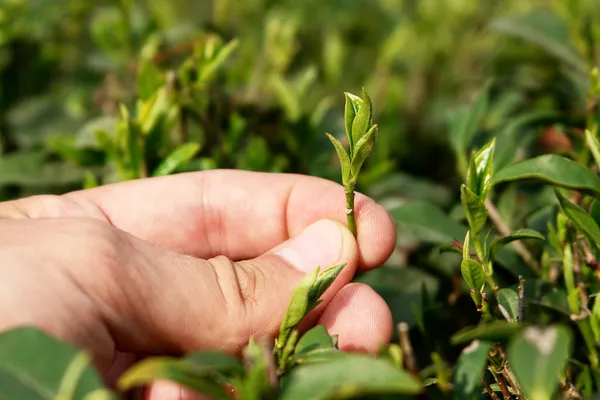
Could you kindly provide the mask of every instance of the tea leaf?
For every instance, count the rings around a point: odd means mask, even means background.
[[[169,357],[152,357],[144,360],[136,364],[127,370],[119,379],[117,383],[117,388],[121,391],[125,391],[140,386],[144,386],[159,380],[166,380],[181,384],[200,393],[210,396],[218,400],[230,400],[226,390],[219,384],[211,379],[211,375],[207,374],[207,370],[201,368],[197,369],[195,365],[186,360]]]
[[[355,149],[354,156],[351,163],[351,172],[352,176],[357,177],[364,163],[370,154],[376,139],[377,125],[373,125],[365,135],[360,138],[356,144]]]
[[[179,146],[168,155],[165,158],[153,172],[152,176],[164,176],[173,173],[179,167],[190,161],[200,149],[200,145],[197,143],[186,143]]]
[[[515,290],[507,288],[499,289],[498,296],[498,300],[499,304],[507,311],[509,316],[515,321],[518,320],[519,312],[519,301],[517,292]]]
[[[328,333],[326,329],[323,325],[317,325],[305,333],[298,342],[296,346],[295,353],[297,355],[303,353],[307,353],[315,350],[330,349],[334,349],[334,345],[331,337]]]
[[[304,317],[309,307],[310,301],[310,294],[314,286],[317,281],[319,273],[319,268],[317,268],[304,276],[292,294],[289,306],[282,323],[280,327],[280,337],[281,345],[283,345],[289,334],[301,321]]]
[[[483,200],[463,184],[461,187],[461,199],[469,225],[473,233],[473,236],[477,235],[482,230],[486,223],[488,215],[487,214],[487,210]]]
[[[184,360],[192,365],[196,373],[202,376],[211,376],[215,374],[222,376],[228,376],[241,375],[245,372],[242,364],[238,359],[226,354],[214,351],[201,351],[188,354],[181,360]]]
[[[69,344],[61,342],[42,331],[32,327],[19,327],[0,333],[0,391],[0,398],[9,400],[13,399],[52,400],[57,398],[76,399],[83,399],[86,394],[104,388],[103,382],[93,365],[88,355]]]
[[[540,47],[550,54],[581,72],[586,73],[588,69],[585,61],[579,55],[575,47],[571,44],[568,28],[564,21],[554,14],[546,11],[536,11],[521,15],[502,18],[495,21],[491,24],[492,28],[509,35],[521,38]]]
[[[545,240],[545,237],[537,231],[530,229],[522,229],[515,231],[511,232],[509,236],[504,237],[496,239],[492,242],[488,256],[488,260],[492,260],[498,251],[503,247],[515,241],[527,239],[532,239]]]
[[[546,328],[528,327],[513,338],[509,344],[507,351],[507,356],[520,387],[528,399],[535,400],[551,399],[558,388],[559,377],[565,366],[572,347],[572,332],[565,326],[552,326]]]
[[[343,182],[347,182],[350,178],[350,174],[351,170],[350,165],[350,159],[348,154],[341,142],[332,135],[328,133],[325,133],[330,140],[334,146],[341,164],[342,178]]]
[[[483,290],[485,283],[485,275],[484,270],[481,264],[476,261],[472,259],[463,259],[461,263],[461,272],[464,279],[470,288],[480,292]]]
[[[166,80],[164,75],[156,65],[150,60],[141,60],[137,76],[137,87],[139,98],[143,100],[148,100],[163,84],[164,86]]]
[[[278,397],[279,400],[312,400],[328,398],[345,398],[369,395],[400,394],[417,394],[422,392],[422,385],[420,381],[406,372],[397,368],[389,361],[362,354],[347,354],[344,356],[326,363],[318,363],[298,366],[291,371],[283,384]]]
[[[362,104],[362,100],[354,95],[346,92],[345,95],[345,128],[347,136],[349,141],[350,149],[350,154],[354,154],[354,142],[352,134],[352,126],[356,113]]]
[[[493,173],[493,158],[496,140],[493,139],[477,152],[474,157],[474,162],[476,177],[476,184],[475,189],[470,188],[473,192],[483,199],[485,199],[491,185],[491,180]]]
[[[529,159],[509,166],[497,171],[492,179],[492,185],[507,182],[523,180],[538,180],[547,183],[566,188],[580,190],[594,195],[600,198],[600,178],[584,166],[569,159],[564,157],[552,154],[548,154]]]
[[[339,264],[341,265],[334,266],[320,272],[316,280],[313,284],[311,288],[308,293],[309,308],[306,312],[307,313],[315,307],[316,307],[317,303],[326,290],[328,289],[338,276],[346,265],[347,264]]]
[[[370,97],[369,97],[365,88],[364,87],[362,91],[363,97],[362,104],[358,110],[352,124],[352,140],[355,145],[355,149],[352,155],[354,156],[357,150],[358,142],[367,132],[371,125],[372,121],[372,103]]]
[[[96,390],[91,392],[85,395],[86,396],[82,399],[85,400],[119,400],[119,397],[113,392],[107,389],[98,389]]]
[[[455,240],[462,242],[468,230],[465,226],[452,219],[440,208],[430,203],[424,202],[414,202],[390,209],[391,216],[398,225],[399,229],[411,229],[418,238],[426,242],[431,242],[441,244],[446,244],[451,243]]]
[[[492,346],[490,342],[476,340],[463,349],[458,359],[453,379],[454,385],[454,398],[460,400],[475,400],[480,398],[480,393],[482,386],[482,378],[484,373],[484,369],[487,364],[488,354]]]
[[[600,142],[599,142],[597,137],[593,135],[591,131],[589,129],[585,129],[585,134],[586,142],[592,154],[597,166],[600,167]]]
[[[557,189],[556,191],[556,195],[563,210],[567,216],[573,223],[579,231],[583,233],[590,241],[600,247],[600,228],[589,214],[582,208],[566,199]]]
[[[496,341],[501,341],[505,340],[513,335],[523,329],[523,325],[510,323],[502,320],[497,320],[495,321],[481,324],[475,327],[469,327],[462,330],[453,335],[450,341],[453,345],[472,341],[473,340]]]

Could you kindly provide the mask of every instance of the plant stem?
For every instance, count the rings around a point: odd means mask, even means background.
[[[345,210],[347,217],[348,227],[355,237],[357,236],[357,230],[355,218],[354,203],[355,194],[354,189],[354,184],[346,184],[344,190],[345,188],[346,206],[346,210]]]
[[[505,222],[493,203],[489,198],[486,198],[485,203],[490,218],[501,235],[506,236],[510,235],[511,231],[510,227]],[[536,275],[540,276],[541,274],[540,266],[528,249],[519,241],[516,241],[512,243],[519,254],[520,254],[523,259],[529,266]]]
[[[499,400],[499,398],[490,386],[486,379],[485,380],[485,376],[482,380],[485,388],[488,394],[492,400]]]
[[[404,322],[400,322],[397,327],[399,335],[399,344],[402,351],[404,363],[407,370],[415,375],[418,374],[418,367],[415,359],[412,345],[410,340],[409,333],[409,328],[408,324]]]

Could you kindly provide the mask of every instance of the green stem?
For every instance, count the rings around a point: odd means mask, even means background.
[[[354,189],[354,185],[345,185],[346,209],[345,211],[347,215],[348,227],[356,238],[357,235],[357,230],[355,218],[354,203],[355,194]]]

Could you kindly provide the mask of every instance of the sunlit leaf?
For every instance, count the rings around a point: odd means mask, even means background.
[[[154,171],[152,175],[155,176],[162,176],[171,174],[181,166],[189,162],[197,153],[200,149],[200,145],[196,143],[187,143],[180,146],[174,150],[168,155],[165,158]]]

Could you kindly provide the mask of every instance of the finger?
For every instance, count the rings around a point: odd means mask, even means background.
[[[192,390],[175,383],[168,381],[157,381],[157,382],[149,386],[145,393],[144,398],[146,400],[213,400],[212,398],[198,393]]]
[[[344,188],[334,182],[309,176],[222,170],[182,174],[166,177],[126,182],[72,193],[67,196],[90,214],[107,220],[115,226],[143,239],[161,246],[201,258],[209,258],[222,254],[234,260],[254,258],[293,236],[315,221],[326,218],[346,223]],[[395,226],[388,213],[368,197],[357,194],[355,202],[359,248],[359,268],[373,268],[383,263],[392,252],[395,244]]]
[[[338,343],[341,350],[346,351],[356,351],[372,353],[377,353],[381,345],[389,343],[393,334],[393,322],[391,312],[384,300],[370,286],[360,283],[348,284],[338,292],[320,317],[319,324],[324,325],[330,335],[338,335]]]
[[[122,247],[121,262],[109,275],[98,273],[92,276],[78,269],[76,278],[81,287],[86,288],[96,303],[102,305],[101,312],[116,343],[116,350],[139,353],[184,352],[209,348],[239,354],[250,338],[274,337],[282,321],[290,300],[291,294],[304,274],[320,266],[324,268],[339,264],[348,264],[323,297],[325,306],[333,295],[353,278],[356,268],[358,254],[354,237],[344,225],[330,220],[321,220],[305,229],[302,233],[279,246],[273,251],[254,259],[235,263],[223,257],[203,260],[158,248],[129,235]]]

